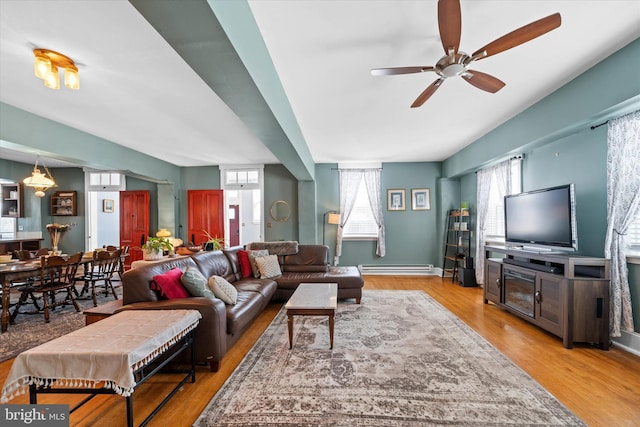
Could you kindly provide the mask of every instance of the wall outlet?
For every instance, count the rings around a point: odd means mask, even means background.
[[[18,231],[22,231],[24,230],[24,226],[22,225],[18,225]]]

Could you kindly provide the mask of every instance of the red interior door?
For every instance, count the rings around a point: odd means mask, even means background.
[[[130,248],[129,255],[125,262],[125,268],[129,268],[132,262],[143,258],[142,244],[146,241],[150,227],[150,197],[149,192],[145,190],[139,191],[120,191],[120,246],[128,245]]]
[[[212,237],[224,237],[224,203],[223,190],[187,190],[187,197],[188,225],[188,239],[195,244],[202,244],[208,239],[202,230],[206,230]]]

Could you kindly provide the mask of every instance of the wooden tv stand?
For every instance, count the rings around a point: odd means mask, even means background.
[[[550,254],[531,252],[499,246],[485,246],[486,256],[484,294],[484,304],[491,302],[515,315],[536,325],[557,336],[562,337],[564,348],[572,348],[575,341],[596,344],[604,350],[608,350],[610,345],[609,324],[609,307],[610,261],[602,258],[588,257],[571,254]]]

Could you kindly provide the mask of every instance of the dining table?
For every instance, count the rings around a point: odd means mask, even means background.
[[[41,260],[36,258],[31,260],[22,261],[14,260],[0,264],[0,280],[2,284],[2,309],[0,321],[0,331],[3,333],[7,331],[10,323],[9,306],[10,308],[10,294],[12,282],[23,281],[38,276],[41,265]],[[85,267],[93,261],[93,252],[85,252],[80,262]],[[128,254],[123,254],[122,257],[128,256]],[[62,254],[63,257],[68,255]]]

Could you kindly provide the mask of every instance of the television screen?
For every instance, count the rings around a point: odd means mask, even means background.
[[[552,250],[573,251],[577,250],[577,240],[575,214],[575,202],[573,184],[543,189],[505,197],[505,240],[509,246],[521,246],[525,249],[530,248],[537,250]]]

